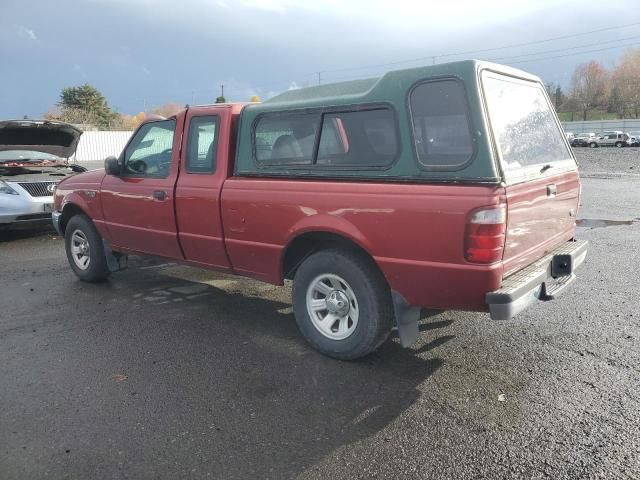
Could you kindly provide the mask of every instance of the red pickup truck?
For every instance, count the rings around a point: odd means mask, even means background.
[[[540,80],[517,69],[476,61],[467,61],[387,73],[383,77],[289,91],[263,104],[229,104],[189,107],[169,119],[150,118],[136,130],[120,157],[105,159],[105,170],[83,173],[61,181],[56,190],[53,223],[64,237],[71,269],[84,281],[97,281],[126,266],[126,254],[150,255],[279,284],[292,278],[294,316],[302,334],[318,350],[337,359],[356,359],[376,349],[396,326],[403,346],[411,344],[417,337],[420,308],[489,311],[493,319],[508,319],[536,301],[553,299],[575,279],[575,270],[586,259],[587,243],[573,238],[581,188],[575,160]]]

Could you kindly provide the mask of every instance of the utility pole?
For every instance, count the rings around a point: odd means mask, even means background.
[[[321,80],[322,82],[321,76],[322,72],[320,71],[317,72],[318,80],[318,85],[321,85]]]
[[[432,56],[432,64],[435,65],[436,63],[436,56]]]
[[[221,84],[221,97],[224,97],[224,86],[225,85]]]

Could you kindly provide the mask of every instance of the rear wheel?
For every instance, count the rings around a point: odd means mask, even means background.
[[[75,215],[67,222],[65,233],[65,248],[68,260],[71,267],[75,274],[82,280],[88,282],[95,282],[106,279],[110,273],[108,266],[101,236],[89,218],[84,215]]]
[[[598,143],[592,142],[590,144],[589,142],[589,147],[592,148],[597,148],[598,145],[596,144]]]
[[[362,253],[337,248],[320,251],[308,257],[297,270],[293,283],[293,303],[296,322],[305,339],[321,353],[337,359],[350,360],[365,356],[379,347],[386,339],[391,331],[393,322],[393,309],[390,291],[385,279],[372,261]]]
[[[621,148],[623,147],[623,143],[621,142],[616,142],[615,145],[617,148]]]

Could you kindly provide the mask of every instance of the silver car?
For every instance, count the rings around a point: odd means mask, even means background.
[[[24,227],[51,225],[51,212],[53,204],[53,193],[58,182],[67,176],[87,170],[83,167],[69,164],[68,159],[75,151],[82,131],[66,123],[36,120],[17,120],[13,121],[0,121],[0,230]]]
[[[599,138],[591,139],[589,141],[589,146],[593,148],[599,147],[610,146],[614,146],[620,148],[630,146],[630,139],[629,135],[621,131],[608,131],[600,135]]]

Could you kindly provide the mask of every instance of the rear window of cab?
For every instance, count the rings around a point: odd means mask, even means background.
[[[258,117],[253,130],[254,158],[257,164],[264,166],[278,166],[329,169],[359,169],[387,167],[393,163],[399,154],[399,145],[397,123],[394,110],[387,106],[358,106],[351,109],[335,111],[283,112],[263,114]]]

